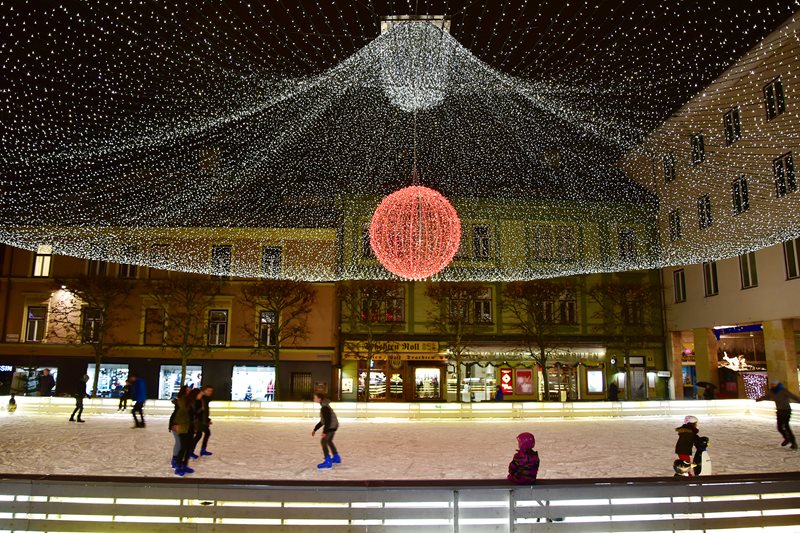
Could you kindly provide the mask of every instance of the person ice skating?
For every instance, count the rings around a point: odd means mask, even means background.
[[[195,403],[196,425],[194,439],[190,456],[195,459],[199,457],[195,452],[196,447],[202,437],[202,443],[200,452],[200,456],[209,456],[214,455],[206,449],[211,434],[210,429],[211,421],[209,411],[209,403],[214,391],[213,387],[209,386],[205,386],[197,392]]]
[[[14,393],[12,393],[9,400],[7,410],[9,414],[13,414],[16,410],[17,406]]]
[[[124,412],[127,408],[127,403],[130,397],[131,381],[129,377],[126,381],[124,385],[120,391],[119,398],[118,411],[122,411]]]
[[[195,416],[194,412],[194,398],[190,391],[184,396],[180,398],[176,398],[176,408],[174,415],[171,419],[172,424],[169,429],[179,436],[180,447],[176,461],[175,475],[183,476],[188,473],[194,473],[194,469],[187,466],[193,440],[194,430],[193,424]]]
[[[53,395],[53,390],[55,386],[55,381],[51,373],[49,368],[45,368],[43,371],[41,376],[39,377],[38,388],[39,395],[43,397],[49,397]]]
[[[528,432],[517,435],[518,449],[508,467],[508,474],[507,479],[515,484],[526,485],[530,485],[535,484],[540,464],[540,459],[537,452],[533,449],[535,445],[535,440],[534,435]]]
[[[146,384],[144,379],[135,375],[131,375],[132,396],[135,403],[132,412],[133,418],[135,423],[134,428],[145,428],[145,422],[143,414],[143,406],[147,399],[147,395]],[[139,415],[140,419],[137,419],[137,412]]]
[[[341,459],[335,446],[333,443],[333,439],[338,428],[338,420],[335,413],[330,406],[330,402],[323,393],[315,393],[313,398],[314,402],[320,404],[320,420],[316,425],[311,435],[314,436],[317,430],[322,429],[321,446],[325,460],[316,466],[320,469],[332,468],[333,464],[341,463]]]
[[[169,420],[168,429],[172,435],[174,440],[172,458],[172,468],[177,469],[179,465],[179,461],[181,446],[180,434],[172,429],[176,424],[175,419],[180,407],[181,403],[190,392],[189,387],[183,385],[180,389],[176,397],[171,400],[174,406],[174,408]]]
[[[714,400],[716,392],[716,386],[711,383],[707,383],[704,387],[703,398],[705,400]]]
[[[674,430],[678,433],[678,439],[675,446],[675,452],[678,456],[679,460],[690,465],[688,472],[689,476],[695,475],[691,469],[693,452],[693,448],[699,449],[705,445],[699,436],[698,420],[695,416],[689,415],[684,418],[684,424]],[[677,466],[675,466],[676,470],[677,473]]]
[[[89,379],[89,375],[82,376],[77,385],[74,395],[76,402],[76,404],[69,420],[71,422],[76,422],[75,417],[77,413],[77,422],[82,423],[86,422],[81,417],[84,408],[83,401],[87,395],[86,388]]]
[[[785,446],[790,445],[792,450],[797,450],[798,446],[794,435],[790,428],[791,408],[791,402],[800,403],[800,398],[786,389],[784,385],[778,381],[773,381],[765,394],[755,401],[771,400],[775,402],[776,408],[777,427],[784,440],[782,441],[781,446]]]

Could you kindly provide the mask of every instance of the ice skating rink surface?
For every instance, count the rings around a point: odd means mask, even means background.
[[[213,425],[209,450],[215,454],[192,462],[196,478],[302,480],[490,479],[506,477],[507,465],[515,451],[516,435],[526,430],[535,434],[542,463],[540,478],[576,478],[671,476],[677,427],[682,421],[679,417],[637,418],[614,419],[459,421],[342,420],[335,442],[344,461],[332,470],[318,471],[315,465],[322,460],[318,437],[311,437],[314,420],[268,420],[260,421],[221,419]],[[165,417],[149,417],[147,429],[133,429],[130,415],[89,415],[85,424],[71,423],[59,416],[4,414],[0,419],[0,469],[1,473],[99,475],[142,477],[173,476],[169,464],[173,442]],[[700,434],[710,438],[714,474],[800,471],[800,452],[782,448],[774,422],[763,418],[711,416],[700,419]]]

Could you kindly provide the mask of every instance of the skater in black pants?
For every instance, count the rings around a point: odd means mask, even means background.
[[[132,410],[132,414],[134,419],[134,428],[145,428],[145,423],[143,413],[143,407],[147,397],[146,383],[142,378],[132,374],[130,378],[131,382],[132,394],[134,402],[134,406]],[[139,415],[140,419],[137,419],[137,412]]]
[[[118,411],[125,411],[127,408],[127,404],[130,397],[130,379],[127,379],[125,384],[121,389],[119,398]]]
[[[213,387],[209,386],[204,386],[199,392],[195,401],[196,419],[197,427],[190,456],[195,459],[199,457],[195,452],[197,444],[202,440],[200,456],[210,456],[214,454],[206,449],[211,435],[210,429],[211,421],[209,411],[209,403],[214,391]]]
[[[320,469],[332,468],[333,464],[341,463],[341,459],[335,446],[333,443],[333,439],[338,428],[338,420],[335,413],[330,406],[330,402],[323,393],[314,393],[314,402],[321,404],[320,413],[321,420],[317,424],[312,432],[312,438],[315,434],[322,427],[322,432],[321,444],[325,460],[316,467]]]
[[[790,402],[800,403],[800,398],[787,390],[782,383],[774,380],[765,395],[757,399],[757,401],[771,400],[775,402],[776,408],[777,428],[784,440],[782,441],[781,446],[791,445],[791,450],[797,450],[798,446],[794,435],[790,428],[791,408]]]
[[[86,390],[86,386],[89,379],[89,375],[84,375],[80,380],[74,394],[74,397],[76,401],[75,407],[69,420],[71,422],[75,422],[75,416],[77,413],[77,422],[82,423],[86,422],[81,417],[84,408],[83,401],[87,395]]]
[[[183,476],[188,473],[193,473],[194,469],[188,467],[188,461],[193,440],[194,430],[194,396],[188,393],[185,397],[177,399],[176,408],[173,419],[171,418],[173,424],[169,429],[179,436],[180,448],[176,462],[175,475]]]

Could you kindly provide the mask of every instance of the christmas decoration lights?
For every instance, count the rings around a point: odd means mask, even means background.
[[[464,237],[458,257],[438,275],[444,279],[517,279],[650,267],[728,255],[799,234],[797,195],[769,201],[773,159],[793,148],[777,124],[797,118],[790,96],[798,82],[792,68],[798,38],[791,22],[728,79],[752,78],[748,84],[724,83],[679,112],[693,119],[652,132],[666,117],[798,9],[794,0],[769,0],[685,7],[666,2],[494,2],[479,0],[460,5],[422,0],[416,3],[327,1],[273,4],[262,0],[197,3],[186,0],[151,4],[133,0],[50,3],[0,1],[0,16],[7,38],[0,48],[5,87],[0,93],[0,241],[29,249],[52,245],[52,253],[198,272],[211,272],[211,244],[234,244],[230,275],[264,276],[264,248],[283,250],[283,260],[271,276],[315,280],[390,276],[378,262],[359,253],[364,221],[383,197],[406,184],[415,116],[421,139],[418,162],[427,186],[447,196],[459,211]],[[746,216],[734,216],[718,206],[730,196],[729,183],[719,184],[720,173],[759,175]],[[781,75],[788,101],[782,119],[759,119],[762,85]],[[709,232],[687,231],[700,190],[712,193],[713,222]],[[452,34],[429,22],[396,23],[379,35],[381,17],[408,14],[444,15]],[[742,106],[741,139],[727,147],[722,114],[735,104]],[[677,178],[670,187],[654,182],[666,151],[676,155]],[[664,231],[669,212],[682,208],[683,240],[672,245]],[[690,136],[703,131],[706,160],[691,168]],[[476,237],[491,239],[488,257],[472,248]]]

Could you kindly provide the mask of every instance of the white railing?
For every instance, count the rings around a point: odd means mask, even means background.
[[[507,418],[511,419],[534,418],[602,418],[636,416],[683,416],[688,413],[696,415],[749,415],[774,417],[774,403],[749,400],[665,400],[658,401],[594,402],[513,402],[443,403],[335,402],[334,406],[338,415],[343,418],[453,419]],[[210,405],[215,418],[318,418],[320,407],[312,402],[269,402],[215,401]],[[17,414],[38,414],[69,415],[74,407],[74,399],[66,397],[17,397]],[[85,406],[87,414],[117,413],[118,399],[86,399]],[[170,401],[164,400],[148,400],[144,414],[167,415],[174,409]],[[0,397],[0,410],[8,404],[8,397]],[[132,405],[129,401],[127,415]],[[797,410],[800,404],[794,404]]]
[[[515,487],[496,482],[345,482],[321,485],[310,482],[244,482],[130,479],[0,476],[0,531],[161,531],[178,532],[279,531],[382,532],[386,531],[459,532],[497,531],[502,532],[544,531],[561,532],[640,531],[800,531],[800,474],[776,474],[772,475],[707,477],[700,481],[684,478],[626,480],[544,481],[533,487]]]

